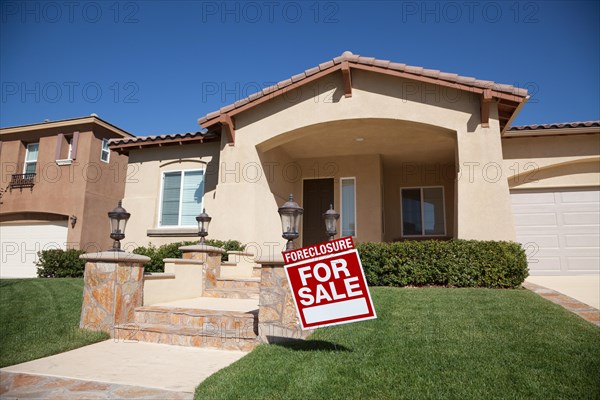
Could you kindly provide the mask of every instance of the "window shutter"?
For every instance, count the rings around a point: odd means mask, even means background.
[[[77,131],[73,133],[72,144],[72,148],[71,159],[74,160],[77,158],[77,150],[78,146],[79,132],[77,132]]]
[[[59,133],[57,136],[56,142],[55,155],[55,160],[60,160],[61,158],[62,142],[63,144],[64,139],[64,135],[63,133]]]

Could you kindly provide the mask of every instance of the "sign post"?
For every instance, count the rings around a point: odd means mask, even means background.
[[[283,252],[286,276],[288,280],[303,330],[366,320],[377,318],[375,312],[366,281],[358,252],[354,247],[352,237],[345,237],[339,239],[298,249]]]

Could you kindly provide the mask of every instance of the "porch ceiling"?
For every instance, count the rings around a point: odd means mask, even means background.
[[[411,122],[390,120],[368,119],[336,121],[303,128],[274,138],[257,146],[260,151],[266,151],[278,147],[286,152],[293,159],[336,157],[340,156],[380,154],[383,162],[387,167],[403,163],[453,163],[455,158],[455,133],[441,128]]]

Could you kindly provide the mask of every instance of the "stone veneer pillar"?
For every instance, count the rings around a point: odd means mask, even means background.
[[[183,246],[179,248],[183,253],[182,258],[184,259],[197,260],[204,262],[206,264],[204,272],[203,286],[202,290],[213,288],[216,288],[217,284],[217,280],[220,276],[221,256],[225,251],[224,249],[203,244],[199,244],[197,245]]]
[[[256,262],[261,265],[261,275],[258,320],[259,340],[264,343],[274,343],[283,342],[295,339],[304,339],[314,331],[310,330],[303,331],[300,325],[298,316],[290,288],[284,270],[284,263],[282,258],[260,258]]]
[[[112,334],[114,326],[134,321],[134,308],[142,306],[143,299],[144,263],[151,259],[148,257],[125,252],[108,251],[104,252],[83,254],[79,258],[87,261],[85,266],[83,300],[80,322],[80,328],[98,331],[102,331]]]

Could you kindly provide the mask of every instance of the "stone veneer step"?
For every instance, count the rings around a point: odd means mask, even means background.
[[[182,326],[197,328],[205,328],[208,330],[214,330],[216,326],[220,329],[231,330],[250,330],[257,334],[258,324],[258,309],[249,312],[235,311],[228,311],[205,309],[159,306],[145,306],[135,308],[134,323],[143,324],[152,324]]]
[[[203,297],[230,298],[245,299],[259,299],[259,288],[247,288],[215,288],[205,289],[203,292]]]
[[[113,336],[115,340],[132,341],[137,341],[193,347],[206,347],[230,350],[250,351],[259,344],[257,334],[251,329],[223,329],[217,326],[193,327],[170,325],[143,323],[137,323],[133,322],[115,326]]]

